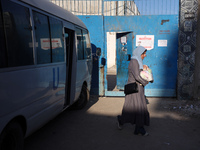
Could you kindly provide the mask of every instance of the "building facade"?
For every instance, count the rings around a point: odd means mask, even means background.
[[[89,25],[93,26],[101,24],[102,25],[98,30],[103,32],[97,34],[98,38],[97,39],[93,38],[93,40],[97,40],[100,37],[104,39],[99,40],[97,44],[93,45],[96,47],[101,47],[103,52],[96,65],[100,68],[97,75],[98,79],[95,84],[95,85],[99,84],[97,88],[93,88],[98,91],[93,94],[105,95],[105,89],[104,89],[107,77],[104,73],[105,71],[107,74],[107,68],[103,68],[101,62],[101,58],[112,56],[116,54],[111,51],[111,49],[117,49],[110,44],[111,43],[116,42],[116,33],[124,31],[120,29],[114,32],[110,29],[111,32],[105,31],[106,26],[112,24],[104,21],[104,16],[123,17],[145,15],[177,15],[179,19],[178,48],[178,52],[177,63],[177,70],[176,97],[180,100],[189,100],[194,98],[195,87],[197,90],[199,86],[194,84],[198,82],[198,71],[195,75],[195,67],[199,66],[197,60],[195,63],[196,51],[197,24],[198,0],[152,0],[148,1],[146,0],[124,1],[100,0],[85,0],[87,1],[79,0],[50,0],[54,3],[70,11],[76,15],[84,21],[90,21]],[[113,64],[108,63],[112,65],[106,67],[112,67],[115,62],[117,60],[112,60]],[[110,49],[110,52],[106,50],[106,55],[104,52],[105,49]],[[119,21],[118,17],[115,21]],[[87,15],[89,18],[85,19]],[[167,6],[165,8],[162,6]],[[111,57],[108,59],[111,60]],[[195,91],[198,93],[198,90]]]

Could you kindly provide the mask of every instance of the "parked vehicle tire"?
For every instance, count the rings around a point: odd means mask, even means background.
[[[87,103],[89,99],[88,98],[89,96],[88,95],[89,93],[85,84],[84,86],[83,84],[80,95],[77,101],[74,103],[73,108],[74,109],[81,109],[86,106]]]
[[[22,128],[19,123],[15,122],[12,122],[8,124],[6,128],[5,128],[0,136],[0,150],[23,150],[24,142],[24,136]]]

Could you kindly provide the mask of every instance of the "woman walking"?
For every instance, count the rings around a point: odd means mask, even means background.
[[[134,134],[138,135],[139,134],[140,134],[144,136],[150,135],[144,130],[144,125],[149,126],[150,119],[149,118],[149,113],[147,109],[146,99],[144,93],[144,88],[148,83],[148,81],[144,80],[140,75],[141,70],[142,72],[143,66],[143,60],[146,56],[146,51],[147,51],[144,47],[140,46],[133,51],[133,56],[132,54],[131,60],[128,67],[128,80],[127,84],[136,82],[138,87],[138,91],[137,93],[133,93],[125,96],[125,100],[121,116],[117,116],[118,124],[118,129],[122,129],[124,123],[131,123],[133,126],[135,123],[135,129]]]

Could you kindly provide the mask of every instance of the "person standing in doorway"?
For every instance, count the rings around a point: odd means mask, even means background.
[[[140,73],[143,69],[143,60],[146,56],[146,51],[147,51],[144,47],[140,46],[138,46],[134,51],[133,49],[133,54],[131,58],[131,60],[128,67],[128,80],[127,84],[136,82],[138,87],[138,91],[137,93],[133,93],[125,96],[125,100],[124,105],[122,110],[122,114],[117,116],[118,126],[119,130],[123,128],[123,124],[127,123],[131,123],[133,126],[135,123],[135,129],[134,134],[137,135],[141,134],[141,135],[145,136],[149,135],[144,128],[144,125],[149,126],[150,122],[149,111],[148,113],[147,105],[144,93],[144,88],[149,82],[143,79],[140,75]]]

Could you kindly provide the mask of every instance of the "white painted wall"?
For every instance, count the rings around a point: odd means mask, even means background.
[[[116,32],[107,32],[107,68],[109,68],[115,65],[116,65]]]

